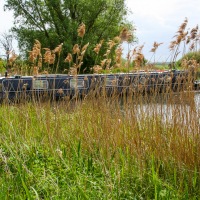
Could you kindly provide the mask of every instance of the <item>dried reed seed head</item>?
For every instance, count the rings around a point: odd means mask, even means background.
[[[137,47],[136,47],[132,50],[132,54],[133,56],[136,55],[137,51]]]
[[[84,62],[80,62],[77,66],[77,69],[81,67],[83,63]]]
[[[73,67],[70,67],[69,72],[70,75],[77,75],[77,71],[76,64],[74,64]]]
[[[83,22],[78,28],[77,33],[78,31],[78,36],[83,38],[85,34],[85,25]]]
[[[106,69],[109,69],[110,67],[111,62],[112,60],[111,59],[107,59],[106,65]]]
[[[178,35],[176,39],[176,43],[179,44],[180,44],[180,43],[182,40],[182,35]]]
[[[137,60],[138,61],[142,61],[144,59],[144,55],[141,53],[137,53],[135,57],[134,58],[135,62]]]
[[[70,62],[68,63],[72,62],[73,58],[71,53],[68,53],[67,57],[65,58],[64,62]]]
[[[157,48],[154,47],[149,51],[155,53]]]
[[[38,60],[38,67],[41,68],[42,66],[42,57],[40,56]]]
[[[153,47],[150,51],[150,52],[154,52],[155,53],[158,47],[162,44],[164,43],[160,43],[154,42]]]
[[[194,41],[190,46],[189,48],[191,52],[193,50],[195,46]]]
[[[86,51],[87,50],[85,50],[81,52],[81,56],[85,56],[84,55]]]
[[[191,39],[195,40],[194,39],[196,38],[198,30],[198,25],[190,31],[190,35]]]
[[[121,38],[119,36],[115,36],[117,37],[114,37],[113,41],[118,44],[121,42]]]
[[[35,66],[33,68],[33,75],[38,75],[38,68],[39,67]]]
[[[80,50],[79,45],[77,44],[75,44],[73,48],[73,54],[79,54]]]
[[[48,75],[49,74],[47,70],[45,70],[41,73],[44,74]]]
[[[81,56],[78,56],[78,60],[81,61],[82,61],[84,56],[83,55],[79,55]]]
[[[115,53],[117,56],[121,56],[123,53],[123,49],[120,45],[115,51]]]
[[[122,47],[118,47],[115,51],[116,56],[115,59],[116,63],[119,63],[117,64],[121,63],[121,57],[123,53],[123,51]]]
[[[56,47],[53,51],[53,53],[57,53],[60,54],[62,50],[63,43],[62,43]]]
[[[98,65],[94,65],[96,66],[93,66],[93,69],[94,73],[98,73],[102,71],[102,67]]]
[[[120,31],[120,36],[119,36],[122,42],[123,41],[130,41],[128,40],[132,39],[133,35],[132,34],[127,28],[123,28],[121,32]]]
[[[50,57],[49,64],[54,64],[55,62],[55,57],[56,57],[54,53],[52,53]]]
[[[116,67],[116,69],[121,67],[121,63],[120,65],[121,62],[119,62],[115,64],[114,67],[115,69]]]
[[[104,41],[101,42],[97,44],[96,45],[94,49],[92,50],[97,54],[99,54],[99,52],[102,46],[102,42]]]
[[[109,47],[107,47],[111,50],[117,43],[116,44],[113,40],[109,40],[107,43]]]
[[[36,59],[37,57],[37,56],[33,51],[29,51],[29,61],[33,63]]]
[[[130,50],[127,54],[126,58],[128,58],[126,59],[130,61],[132,56],[130,55],[131,51]]]
[[[104,67],[107,61],[107,59],[105,59],[101,61],[101,67]]]
[[[180,24],[179,31],[184,31],[187,25],[188,21],[188,19],[186,17],[184,21],[181,25]]]
[[[41,49],[41,44],[39,40],[35,39],[34,47],[39,48],[37,49]]]
[[[86,44],[85,44],[81,50],[82,52],[87,50],[88,45],[89,47],[89,42]]]
[[[174,50],[175,46],[177,45],[177,41],[172,41],[169,46],[170,51]]]
[[[51,54],[51,52],[52,51],[48,50],[44,53],[44,62],[48,62],[48,59],[49,61]]]
[[[11,64],[17,59],[18,55],[16,54],[14,54],[16,53],[12,51],[11,57],[10,57],[8,62],[10,63],[8,64]]]
[[[107,55],[109,55],[111,51],[108,49],[104,55],[102,56],[107,57],[109,56]]]
[[[99,54],[100,48],[95,47],[93,50],[96,54]]]
[[[141,53],[142,49],[143,49],[144,45],[140,45],[142,46],[139,46],[137,52]]]

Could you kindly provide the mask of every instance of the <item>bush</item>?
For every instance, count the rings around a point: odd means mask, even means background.
[[[200,51],[196,51],[194,52],[190,52],[184,55],[181,59],[177,61],[176,65],[179,67],[184,68],[188,67],[192,65],[195,66],[193,65],[198,65],[199,67],[200,61]]]

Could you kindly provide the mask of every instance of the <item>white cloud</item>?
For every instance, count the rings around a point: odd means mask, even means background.
[[[174,36],[180,25],[184,20],[186,16],[189,22],[188,24],[188,28],[192,28],[197,25],[200,21],[199,12],[200,14],[200,1],[198,0],[150,0],[126,0],[128,8],[133,12],[129,17],[130,20],[133,21],[137,29],[136,34],[139,40],[140,45],[141,44],[145,43],[144,53],[148,60],[151,56],[150,50],[154,41],[160,42],[164,42],[164,44],[158,48],[158,54],[157,58],[161,59],[158,61],[165,61],[169,54],[168,46],[173,36]]]
[[[13,15],[11,11],[4,11],[3,5],[4,7],[5,2],[4,0],[0,0],[0,33],[2,33],[6,32],[12,27],[13,23]]]

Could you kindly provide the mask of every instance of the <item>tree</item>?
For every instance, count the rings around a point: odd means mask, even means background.
[[[4,52],[3,55],[0,56],[5,56],[6,58],[6,66],[4,66],[6,69],[7,71],[8,68],[10,55],[13,49],[12,44],[13,36],[7,33],[3,33],[0,38],[0,48],[2,48]]]
[[[29,50],[32,48],[35,38],[41,42],[42,47],[46,47],[53,50],[57,45],[62,43],[63,51],[59,58],[63,61],[67,54],[71,52],[74,45],[79,43],[80,47],[89,42],[90,44],[84,57],[83,68],[90,67],[94,64],[95,56],[93,49],[97,43],[98,43],[102,40],[108,41],[119,34],[122,27],[127,27],[132,28],[132,25],[125,20],[127,14],[127,10],[124,0],[6,0],[5,8],[14,11],[14,18],[15,16],[14,26],[11,30],[15,33],[18,40],[20,50]],[[78,37],[77,30],[81,23],[84,23],[86,28],[84,37]],[[60,64],[60,70],[65,67]],[[99,55],[104,55],[102,51]],[[98,57],[99,60],[101,56]]]

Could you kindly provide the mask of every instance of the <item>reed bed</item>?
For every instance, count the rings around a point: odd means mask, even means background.
[[[75,97],[71,99],[67,98],[57,102],[48,100],[32,99],[30,101],[12,102],[5,100],[0,107],[0,199],[143,199],[200,199],[200,114],[199,105],[194,102],[195,95],[192,91],[190,85],[186,85],[187,92],[183,89],[177,94],[170,90],[166,90],[160,94],[157,90],[150,94],[143,92],[136,93],[132,92],[128,95],[107,97],[103,92],[100,96],[97,89],[91,94],[84,96],[82,101]],[[122,42],[129,42],[133,35],[127,29],[123,29],[120,35],[107,43],[107,49],[101,61],[98,57],[104,41],[100,41],[93,50],[97,57],[94,64],[91,68],[91,73],[111,72],[125,67],[127,73],[142,69],[146,71],[153,69],[152,60],[144,64],[143,46],[138,46],[128,52],[127,61],[122,67]],[[32,74],[36,76],[40,74],[58,72],[62,43],[53,50],[41,47],[41,43],[37,39],[32,49],[29,53],[29,59],[32,65],[21,69],[15,66],[10,73]],[[184,43],[184,50],[183,55],[189,51],[193,52],[198,50],[200,36],[198,27],[192,29],[190,33],[186,32],[187,19],[185,19],[169,47],[171,52],[170,59],[171,64],[170,68],[175,68],[174,63],[180,51],[180,44]],[[72,51],[68,53],[65,61],[68,65],[65,73],[77,76],[83,63],[83,58],[90,43],[83,46],[75,44]],[[182,63],[182,67],[196,72],[199,71],[199,63],[194,60],[186,59]],[[85,25],[81,24],[78,30],[78,36],[83,38],[85,33]],[[158,48],[162,43],[155,42],[151,51],[153,59]],[[17,57],[12,55],[8,64],[13,65]],[[115,51],[115,61],[111,60],[110,54],[116,46]]]
[[[1,123],[0,148],[0,183],[0,199],[7,199],[198,199],[200,195],[200,162],[199,158],[200,152],[200,125],[199,116],[200,112],[196,106],[193,93],[182,92],[177,95],[172,94],[152,95],[139,95],[130,97],[114,98],[100,97],[96,98],[88,97],[81,101],[42,102],[38,101],[14,105],[3,104],[0,108]]]

